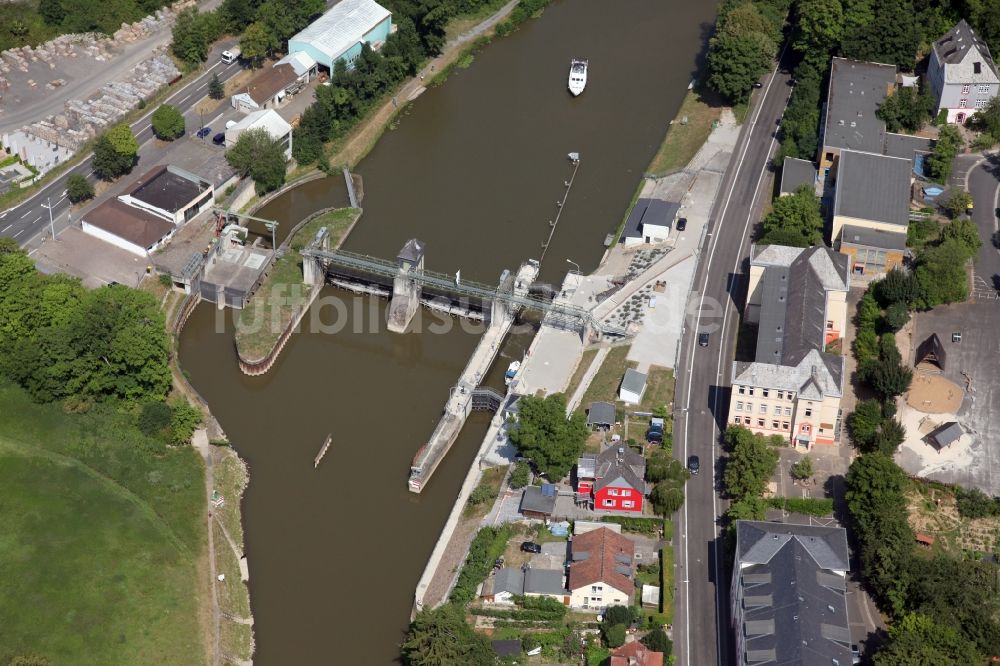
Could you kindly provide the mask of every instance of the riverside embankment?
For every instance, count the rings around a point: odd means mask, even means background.
[[[472,324],[421,313],[420,329],[400,336],[384,331],[385,300],[358,298],[328,286],[320,297],[336,297],[348,307],[318,311],[322,323],[341,322],[335,335],[309,329],[291,337],[278,364],[263,377],[247,377],[237,369],[230,315],[203,306],[192,314],[181,339],[181,364],[253,471],[244,505],[258,663],[393,663],[413,602],[413,591],[491,419],[474,413],[426,490],[417,497],[406,490],[405,479],[415,451],[429,436],[479,334]],[[542,268],[542,280],[560,282],[571,260],[588,273],[604,254],[603,238],[613,230],[682,99],[702,40],[701,27],[712,23],[713,7],[673,1],[633,0],[624,8],[596,0],[556,0],[536,19],[479,52],[469,69],[455,69],[444,85],[428,88],[353,170],[365,178],[364,216],[346,242],[345,249],[391,258],[411,236],[427,242],[427,267],[487,282],[540,253],[568,177],[566,153],[578,150],[584,158]],[[571,57],[589,57],[593,71],[586,93],[575,100],[564,90]],[[315,209],[330,206],[323,197],[344,194],[340,174],[307,184],[316,195]],[[305,214],[285,215],[286,199],[272,200],[267,216],[291,226]],[[316,452],[332,431],[332,444],[318,469],[313,467]]]

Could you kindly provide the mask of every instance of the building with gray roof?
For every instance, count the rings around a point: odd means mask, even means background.
[[[815,184],[817,171],[815,167],[811,161],[794,158],[786,156],[783,161],[781,178],[779,192],[781,196],[791,194],[802,185],[807,185],[811,187]]]
[[[619,391],[619,400],[629,404],[637,404],[641,402],[646,388],[647,375],[638,371],[633,368],[629,368],[625,370]]]
[[[974,31],[963,18],[950,30],[933,44],[927,74],[927,78],[936,101],[936,113],[946,112],[948,122],[962,123],[974,112],[983,108],[1000,93],[1000,76],[987,44]]]
[[[589,427],[611,427],[616,421],[615,408],[613,404],[606,402],[592,402],[589,407],[587,414],[587,422]]]
[[[850,570],[846,534],[844,528],[739,520],[736,525],[736,550],[731,591],[731,604],[738,660],[742,664],[766,664],[847,665],[851,663],[851,637],[846,594],[846,574]]]
[[[831,239],[834,243],[840,239],[841,228],[846,224],[892,231],[905,231],[909,223],[909,211],[912,164],[911,160],[876,154],[844,150],[840,156],[833,210],[833,222],[831,230]]]
[[[823,176],[832,167],[842,150],[849,150],[882,153],[885,137],[885,124],[876,115],[877,108],[896,85],[896,69],[894,65],[865,62],[836,57],[832,59],[821,145],[820,171]]]
[[[531,518],[547,518],[553,514],[558,494],[556,487],[552,484],[545,484],[541,487],[532,485],[525,487],[519,509],[524,516]]]

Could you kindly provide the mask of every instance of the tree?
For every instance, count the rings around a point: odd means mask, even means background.
[[[93,186],[83,174],[71,173],[67,179],[67,195],[72,203],[77,203],[94,197],[95,193]]]
[[[172,38],[171,51],[179,58],[189,65],[197,65],[206,59],[210,41],[203,22],[200,18],[197,8],[191,7],[180,12],[177,16],[172,32]]]
[[[465,620],[460,608],[452,604],[446,604],[438,609],[420,611],[411,624],[401,647],[402,659],[405,666],[493,666],[495,662],[494,654],[488,639],[483,635],[475,632]]]
[[[607,627],[617,625],[630,626],[640,620],[642,615],[636,607],[628,605],[614,605],[606,608],[603,614],[602,626]]]
[[[242,56],[254,66],[258,65],[260,61],[267,57],[280,47],[280,42],[267,26],[258,21],[249,25],[244,32],[240,40]]]
[[[202,422],[202,413],[188,402],[184,397],[175,402],[172,408],[172,415],[170,421],[170,436],[169,443],[175,446],[182,446],[190,443],[195,430]]]
[[[978,488],[966,488],[955,486],[956,506],[960,515],[965,518],[974,519],[1000,515],[1000,502],[995,498],[991,498]]]
[[[642,644],[646,646],[650,650],[663,653],[668,659],[672,652],[672,642],[661,627],[657,627],[646,634],[641,640]]]
[[[286,173],[285,150],[280,139],[273,138],[265,128],[256,128],[242,132],[234,145],[226,154],[227,161],[243,177],[249,176],[254,180],[257,193],[264,194],[281,186],[284,182]]]
[[[762,225],[764,232],[760,242],[766,244],[778,244],[778,243],[800,247],[807,247],[822,243],[823,220],[820,210],[820,202],[812,187],[808,185],[802,185],[791,195],[778,198],[774,203],[772,211],[763,219]]]
[[[731,526],[738,520],[763,520],[765,517],[767,506],[762,497],[758,496],[748,496],[732,502],[726,514]]]
[[[529,482],[529,478],[530,472],[528,464],[522,461],[516,464],[510,476],[509,485],[511,489],[519,489],[525,487]]]
[[[154,133],[159,139],[171,141],[183,135],[185,131],[185,121],[183,116],[176,107],[167,104],[163,104],[153,112],[151,119],[151,126]]]
[[[217,73],[213,72],[213,74],[208,87],[209,98],[217,100],[223,99],[225,94],[224,87],[219,78]]]
[[[525,396],[519,403],[519,417],[509,432],[509,438],[522,456],[531,459],[536,470],[554,482],[566,475],[579,456],[589,433],[583,413],[578,411],[566,417],[566,397],[562,394],[552,394],[544,398]]]
[[[909,320],[910,316],[908,307],[903,302],[897,302],[892,304],[886,309],[882,319],[883,327],[887,330],[894,333],[902,329]]]
[[[840,0],[800,0],[796,5],[797,19],[792,47],[807,57],[814,54],[826,55],[839,45],[843,32],[843,10]]]
[[[614,649],[620,647],[625,643],[626,635],[626,629],[625,625],[619,624],[608,627],[604,632],[604,637],[607,647]]]
[[[950,217],[955,219],[966,214],[973,203],[972,197],[969,193],[962,190],[953,190],[943,203],[943,207]]]
[[[684,493],[682,488],[677,487],[669,482],[659,482],[653,489],[649,496],[652,505],[654,510],[658,515],[667,516],[676,512],[683,506],[684,498]]]
[[[872,290],[866,290],[866,291],[859,302],[857,319],[859,328],[874,328],[881,314],[878,303]]]
[[[906,433],[905,426],[894,418],[888,418],[883,420],[874,441],[875,449],[887,456],[893,456],[897,449],[905,440]]]
[[[938,139],[932,152],[927,158],[926,163],[928,176],[940,183],[945,183],[950,175],[953,161],[964,146],[964,142],[957,127],[950,125],[946,125],[940,128]]]
[[[874,656],[874,666],[959,666],[984,662],[983,656],[977,652],[974,645],[967,640],[953,627],[937,623],[929,617],[911,612],[890,627],[890,639]]]
[[[93,167],[96,174],[104,180],[112,180],[131,171],[137,160],[138,145],[130,128],[125,124],[114,126],[98,137],[94,148]]]
[[[1000,138],[1000,97],[995,97],[990,100],[985,108],[976,112],[971,119],[970,125],[979,131],[990,135],[995,138]]]
[[[893,94],[886,97],[875,114],[886,123],[888,131],[897,133],[903,130],[914,132],[920,129],[930,118],[935,104],[928,88],[902,87]]]
[[[810,478],[814,472],[811,458],[807,455],[797,462],[792,465],[790,469],[791,476],[796,479],[802,480]]]
[[[924,248],[917,256],[915,279],[920,293],[914,304],[918,309],[929,309],[944,303],[964,301],[968,295],[968,289],[966,267],[969,257],[968,248],[956,239],[947,239],[935,246]]]
[[[982,245],[978,228],[970,219],[964,217],[955,219],[943,227],[941,231],[941,241],[953,240],[958,242],[961,246],[965,248],[968,258],[974,257]]]
[[[159,401],[147,403],[143,405],[139,414],[138,421],[139,429],[146,435],[151,436],[163,431],[170,425],[173,414],[173,410],[165,402]]]
[[[778,452],[770,447],[762,436],[756,435],[749,430],[739,426],[731,426],[726,432],[725,438],[730,454],[725,467],[724,480],[727,492],[734,498],[757,497],[762,495],[777,466]]]
[[[61,0],[40,0],[38,7],[38,11],[47,25],[54,26],[59,26],[66,17],[66,11],[62,5]]]
[[[689,473],[681,462],[673,457],[664,450],[658,449],[647,459],[646,470],[646,480],[652,483],[656,483],[668,479],[682,483],[686,481],[689,477]]]
[[[882,412],[880,404],[877,400],[862,400],[857,403],[855,411],[850,414],[847,422],[848,428],[852,441],[857,448],[863,452],[868,452],[872,450],[880,427],[882,423]]]
[[[715,35],[709,40],[708,67],[708,85],[737,104],[748,100],[753,84],[770,68],[777,50],[778,26],[770,22],[759,10],[756,4],[747,2],[731,8],[720,16]]]
[[[919,294],[918,286],[912,274],[897,267],[889,271],[884,278],[873,283],[875,297],[880,305],[887,308],[893,304],[898,303],[909,305],[915,301]]]
[[[807,55],[794,71],[794,75],[797,82],[782,120],[780,129],[781,147],[776,164],[782,164],[785,156],[811,160],[816,156],[818,145],[822,73],[828,65],[828,58],[820,52],[823,56],[822,63],[816,63]]]
[[[907,71],[913,70],[919,37],[912,0],[854,0],[848,2],[844,17],[845,27],[841,48],[844,56],[862,60],[894,64]]]

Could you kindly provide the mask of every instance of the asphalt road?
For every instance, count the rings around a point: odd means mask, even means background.
[[[84,175],[92,182],[96,181],[92,168],[92,154],[88,154],[84,160],[19,205],[0,213],[0,236],[13,237],[24,247],[43,234],[50,234],[50,220],[47,205],[51,201],[54,224],[57,232],[69,225],[68,214],[70,203],[66,197],[66,182],[69,175],[75,173]],[[211,63],[199,77],[173,92],[164,102],[177,107],[186,116],[188,132],[197,132],[199,119],[193,111],[195,105],[205,96],[213,73],[218,73],[219,79],[224,82],[243,69],[238,63],[224,65],[219,58],[222,51],[235,43],[228,41],[214,47],[209,54],[207,62]],[[153,140],[150,117],[156,107],[150,107],[145,115],[131,125],[140,146],[139,161],[133,173],[141,172],[144,168],[143,159],[153,152],[148,144]],[[155,158],[150,157],[151,164],[155,162]]]
[[[994,154],[984,157],[976,156],[962,157],[957,160],[955,166],[956,176],[963,175],[965,179],[964,187],[972,194],[974,205],[972,218],[978,227],[983,244],[975,259],[975,282],[973,286],[975,290],[992,290],[1000,293],[1000,251],[993,243],[994,234],[998,231],[998,207],[1000,207],[1000,155]]]
[[[720,437],[727,417],[731,368],[739,323],[739,309],[745,295],[744,266],[749,253],[749,237],[771,190],[765,177],[777,142],[774,136],[791,92],[789,75],[776,71],[764,81],[764,87],[755,97],[711,216],[688,307],[678,378],[677,418],[674,429],[674,451],[685,463],[691,454],[700,457],[701,472],[686,485],[686,501],[675,522],[674,542],[677,565],[677,607],[673,632],[675,653],[681,666],[729,665],[736,663],[729,626],[728,593],[727,567],[719,524],[727,505],[716,492],[721,486],[719,475]],[[700,332],[711,333],[707,348],[698,346],[697,337]]]

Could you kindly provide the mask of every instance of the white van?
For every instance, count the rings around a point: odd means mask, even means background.
[[[231,64],[239,58],[241,51],[239,47],[235,47],[231,50],[227,50],[223,51],[221,55],[221,59],[222,63],[227,64]]]

